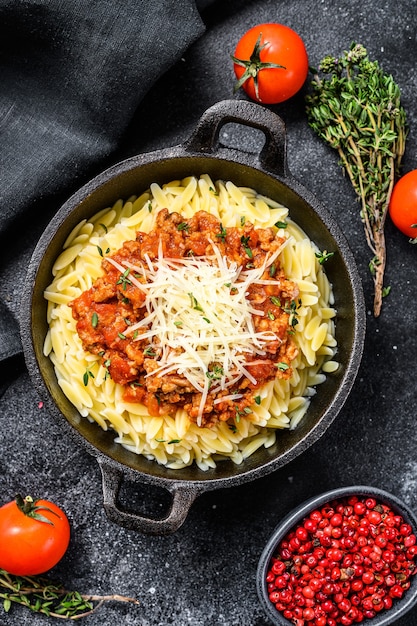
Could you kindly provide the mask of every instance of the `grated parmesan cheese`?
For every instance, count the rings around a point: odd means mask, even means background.
[[[174,371],[185,377],[194,388],[202,394],[197,422],[201,422],[201,417],[209,390],[215,381],[217,391],[227,389],[244,376],[256,385],[256,380],[246,368],[248,355],[265,355],[264,344],[278,338],[274,332],[255,332],[251,315],[263,315],[263,311],[255,309],[247,298],[249,284],[271,282],[260,279],[266,268],[271,265],[281,251],[282,247],[267,258],[261,267],[243,271],[239,265],[221,254],[217,246],[212,242],[213,255],[209,257],[165,258],[160,248],[157,260],[152,260],[147,256],[144,264],[139,267],[124,260],[122,265],[111,258],[107,260],[123,273],[128,269],[140,272],[146,282],[141,282],[129,273],[129,280],[146,294],[145,305],[147,313],[141,321],[126,327],[124,334],[138,340],[149,339],[153,348],[158,351],[158,368],[148,375],[162,376]]]

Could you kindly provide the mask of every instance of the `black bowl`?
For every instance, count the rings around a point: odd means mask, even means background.
[[[365,330],[365,309],[362,287],[354,259],[347,242],[334,219],[314,196],[292,177],[287,168],[285,127],[281,119],[270,110],[248,101],[231,100],[218,103],[206,111],[190,138],[182,145],[136,156],[119,163],[100,174],[74,194],[59,210],[44,232],[32,256],[22,297],[21,320],[22,341],[29,371],[50,412],[61,420],[72,436],[98,460],[103,476],[104,504],[108,516],[117,523],[145,532],[159,534],[173,532],[184,522],[193,500],[203,491],[237,485],[267,474],[287,463],[303,452],[323,434],[338,414],[352,388],[361,360]],[[289,208],[291,218],[299,224],[320,249],[336,252],[326,268],[333,289],[337,314],[336,321],[337,359],[340,366],[321,386],[312,401],[307,414],[296,429],[280,433],[276,444],[268,449],[258,450],[240,465],[225,461],[205,472],[194,466],[178,470],[170,469],[133,453],[114,443],[114,434],[81,417],[59,387],[51,361],[43,353],[43,343],[47,331],[45,289],[51,283],[51,269],[68,235],[79,222],[122,198],[139,195],[154,182],[161,184],[193,175],[200,176],[205,172],[214,179],[232,180],[238,186],[248,186],[267,196],[280,201]],[[157,520],[123,510],[118,506],[117,497],[123,478],[162,488],[172,496],[172,506],[164,517]],[[258,155],[222,146],[219,139],[220,130],[227,122],[243,125],[263,132],[265,143]]]
[[[278,545],[291,530],[295,527],[314,510],[331,501],[351,496],[361,497],[365,496],[374,497],[377,501],[387,505],[396,513],[402,516],[405,522],[411,525],[414,533],[417,533],[417,518],[407,505],[395,496],[378,488],[367,486],[351,486],[335,489],[318,495],[304,502],[288,514],[277,526],[270,537],[259,560],[256,579],[257,591],[261,603],[272,624],[276,626],[293,626],[293,622],[285,618],[282,613],[278,611],[269,599],[266,578],[271,560]],[[417,603],[417,576],[412,576],[410,587],[401,598],[394,602],[392,608],[377,613],[375,617],[366,619],[363,623],[370,626],[385,626],[393,623],[412,608]]]

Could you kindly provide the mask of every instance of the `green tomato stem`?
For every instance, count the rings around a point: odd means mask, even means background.
[[[235,94],[238,90],[248,79],[253,78],[256,97],[260,102],[258,76],[260,71],[264,69],[276,68],[281,69],[286,69],[285,66],[275,63],[261,61],[260,56],[261,51],[269,44],[266,41],[262,46],[261,43],[262,33],[260,33],[249,60],[239,59],[233,55],[230,55],[234,63],[246,69],[238,81],[234,84],[234,92]]]

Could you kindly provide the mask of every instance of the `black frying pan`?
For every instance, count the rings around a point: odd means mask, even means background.
[[[291,176],[286,163],[286,132],[282,120],[267,108],[244,100],[226,100],[218,103],[204,113],[192,135],[184,144],[136,156],[119,163],[100,174],[75,193],[58,211],[41,237],[31,259],[23,294],[21,313],[21,332],[28,369],[50,412],[64,423],[66,430],[98,460],[103,476],[104,507],[110,519],[117,523],[146,533],[165,534],[176,531],[185,520],[195,498],[204,491],[235,486],[266,475],[287,463],[306,450],[324,433],[340,411],[352,387],[361,360],[365,329],[365,309],[361,284],[353,256],[336,222],[316,198]],[[113,442],[114,432],[105,432],[97,425],[81,417],[59,388],[52,364],[43,354],[43,343],[47,331],[46,308],[43,291],[51,282],[51,268],[71,230],[83,219],[112,204],[118,199],[141,194],[153,182],[163,184],[172,180],[208,173],[212,179],[232,180],[238,186],[251,187],[287,206],[292,219],[300,225],[321,250],[336,251],[326,266],[327,274],[333,286],[337,316],[336,320],[337,358],[342,366],[320,385],[306,415],[295,430],[279,432],[276,444],[268,449],[260,449],[238,466],[230,461],[220,462],[215,469],[204,471],[195,466],[177,470],[172,470],[130,452]],[[124,479],[163,488],[171,494],[171,505],[164,518],[158,519],[123,509],[118,502],[118,493]],[[222,146],[218,138],[221,130],[226,123],[236,123],[260,130],[266,136],[263,148],[255,154]]]

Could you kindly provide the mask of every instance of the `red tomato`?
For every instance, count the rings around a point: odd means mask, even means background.
[[[17,495],[16,500],[3,505],[0,509],[0,568],[5,570],[11,574],[22,576],[29,576],[44,573],[56,565],[66,552],[70,538],[70,527],[68,519],[63,511],[53,503],[42,499],[34,501],[29,497],[23,499]]]
[[[308,55],[303,41],[295,31],[285,25],[273,23],[267,23],[255,26],[246,32],[239,41],[232,59],[234,63],[234,70],[238,80],[235,86],[235,91],[242,87],[250,98],[264,104],[273,104],[283,102],[297,93],[303,85],[307,77],[308,71]]]
[[[417,169],[409,172],[402,176],[395,185],[390,199],[389,212],[391,219],[397,228],[406,235],[412,238],[417,238],[417,228],[412,226],[417,224]]]

